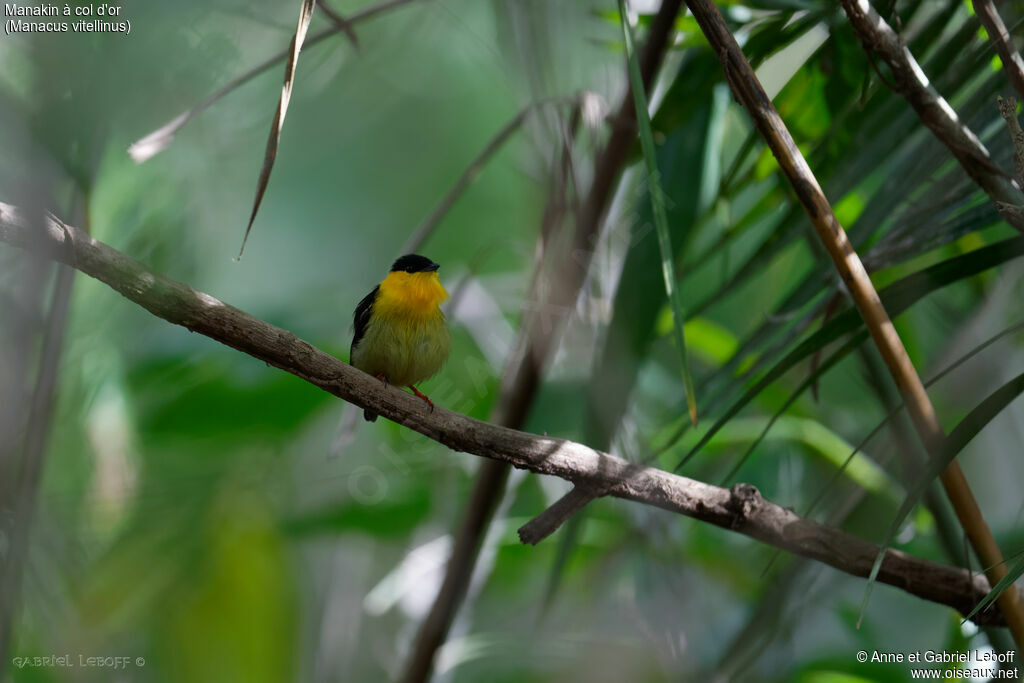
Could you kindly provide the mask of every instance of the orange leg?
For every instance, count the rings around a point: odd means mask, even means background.
[[[409,387],[413,392],[416,396],[426,401],[429,406],[433,411],[434,405],[431,399],[421,392],[414,386],[410,385]]]
[[[377,373],[376,378],[382,382],[382,383],[387,384],[389,383],[387,378],[384,374],[378,374]]]

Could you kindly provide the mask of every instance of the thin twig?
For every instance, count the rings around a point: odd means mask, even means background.
[[[259,75],[273,67],[288,57],[290,49],[286,48],[273,55],[204,99],[194,106],[175,117],[159,128],[141,138],[128,147],[128,152],[136,163],[142,163],[163,150],[168,146],[177,132],[196,116],[224,97]],[[352,26],[377,15],[417,1],[418,0],[387,0],[354,13],[346,19],[348,24]],[[338,25],[332,25],[310,36],[304,43],[304,49],[308,50],[317,44],[342,31]]]
[[[754,487],[740,483],[728,490],[649,467],[640,466],[572,441],[530,434],[480,421],[436,406],[430,411],[415,396],[389,387],[288,332],[174,280],[148,270],[143,264],[70,226],[65,230],[55,222],[47,221],[44,234],[15,207],[0,203],[0,241],[35,251],[96,278],[155,315],[224,344],[292,374],[361,408],[369,409],[457,451],[466,452],[608,492],[612,496],[652,506],[701,520],[826,564],[856,576],[867,576],[879,548],[851,534],[810,521],[764,499]],[[983,577],[888,548],[877,579],[922,598],[966,613],[986,595],[990,585]],[[979,623],[999,623],[999,613],[989,612],[975,616]]]
[[[575,101],[576,98],[552,98],[530,103],[523,108],[493,136],[489,142],[469,164],[452,187],[423,221],[416,228],[401,249],[402,254],[415,253],[429,237],[454,204],[479,175],[483,168],[504,144],[521,126],[529,114],[539,107],[551,104],[559,104]]]
[[[316,0],[316,5],[334,24],[336,28],[343,32],[352,44],[354,48],[359,49],[359,41],[351,20],[345,17],[334,9],[324,0]]]
[[[530,545],[536,545],[560,527],[576,513],[592,500],[602,496],[604,492],[581,486],[575,486],[553,504],[519,528],[517,532],[521,542]]]
[[[999,56],[1008,79],[1021,98],[1024,98],[1024,60],[1014,46],[1011,37],[992,0],[973,0],[974,11],[983,25]]]
[[[722,64],[729,86],[761,132],[786,175],[851,295],[903,398],[918,434],[930,456],[937,457],[942,453],[945,437],[927,393],[864,267],[802,154],[715,6],[710,0],[687,0],[687,4]],[[1001,553],[958,464],[954,460],[942,473],[941,480],[963,526],[987,571],[989,583],[994,586],[1006,573]],[[1024,611],[1018,603],[1015,590],[1007,590],[998,603],[1020,648],[1024,642]],[[865,20],[869,9],[875,23],[883,21],[863,0],[842,0],[847,13]],[[898,82],[906,83],[906,76],[894,68]]]
[[[992,162],[987,150],[978,138],[958,116],[951,106],[933,87],[915,59],[896,33],[872,7],[868,0],[842,0],[842,4],[854,30],[869,53],[877,54],[887,63],[893,75],[896,89],[911,105],[921,120],[952,153],[967,173],[993,202],[1016,203],[1020,198],[1020,192],[1008,175]],[[1003,217],[1013,227],[1024,233],[1024,222],[1004,213]]]

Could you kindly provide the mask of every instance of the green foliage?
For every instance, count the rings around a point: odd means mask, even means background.
[[[188,584],[179,586],[176,604],[168,605],[162,625],[161,651],[156,653],[172,678],[193,681],[242,680],[260,682],[289,680],[296,668],[294,639],[296,611],[294,581],[290,574],[285,545],[265,507],[251,495],[226,492],[213,506],[203,528],[205,550],[202,558],[190,574]]]
[[[622,29],[627,49],[630,86],[635,104],[637,123],[647,174],[648,194],[651,201],[654,220],[660,250],[661,266],[666,292],[673,315],[674,339],[681,357],[682,372],[689,414],[692,422],[697,424],[697,406],[692,377],[688,366],[684,327],[685,313],[676,282],[675,261],[667,219],[664,196],[661,183],[648,110],[648,102],[645,94],[638,60],[626,14],[624,0],[619,0]]]
[[[310,537],[326,534],[359,532],[378,539],[404,537],[413,531],[430,511],[429,491],[422,487],[415,487],[399,497],[389,491],[388,500],[373,504],[356,501],[349,501],[287,521],[285,527],[288,534],[297,538]]]

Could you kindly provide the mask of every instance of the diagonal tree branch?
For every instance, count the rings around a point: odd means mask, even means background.
[[[859,257],[853,248],[814,175],[778,113],[765,93],[754,72],[714,4],[708,0],[687,0],[687,4],[722,64],[726,79],[735,96],[743,105],[768,144],[792,186],[858,309],[905,403],[919,437],[931,457],[941,457],[946,438],[923,384]],[[972,545],[983,563],[990,585],[995,585],[1007,572],[1002,556],[962,471],[955,460],[941,474],[942,484]],[[1000,598],[999,605],[1019,647],[1024,643],[1024,610],[1018,602],[1016,590],[1011,586]],[[867,21],[865,12],[872,12],[871,26],[884,23],[864,0],[842,0],[856,26],[853,15],[860,12],[860,19]],[[895,69],[899,79],[909,78]],[[952,151],[964,162],[957,148]],[[975,166],[967,171],[979,172]]]
[[[892,71],[897,89],[913,108],[921,120],[950,151],[968,174],[999,208],[999,204],[1018,204],[1021,198],[1020,188],[1016,188],[1009,176],[993,163],[986,148],[965,123],[961,121],[949,103],[938,93],[899,36],[873,8],[868,0],[842,0],[842,4],[852,26],[866,49],[882,58]],[[1024,232],[1024,220],[1010,212],[1000,211],[1005,220],[1017,230]]]
[[[457,451],[463,451],[606,491],[609,495],[646,504],[714,524],[859,577],[868,576],[879,548],[846,532],[813,522],[762,498],[754,487],[744,484],[725,489],[649,467],[639,466],[571,441],[529,434],[476,420],[438,407],[431,411],[412,395],[390,388],[293,335],[184,284],[147,270],[141,263],[76,229],[48,218],[44,236],[16,207],[0,203],[0,241],[25,249],[33,249],[101,281],[155,315],[278,367],[362,408],[368,408]],[[878,579],[927,600],[943,604],[966,614],[987,592],[990,584],[981,576],[890,549],[886,552]],[[974,617],[980,623],[1000,623],[1000,613],[989,610]]]

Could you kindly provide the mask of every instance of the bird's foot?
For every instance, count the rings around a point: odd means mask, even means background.
[[[379,380],[384,384],[389,384],[388,379],[384,374],[377,374],[376,377]]]
[[[425,401],[429,406],[432,412],[434,408],[434,404],[430,398],[421,392],[414,386],[410,385],[409,387],[415,395]]]

